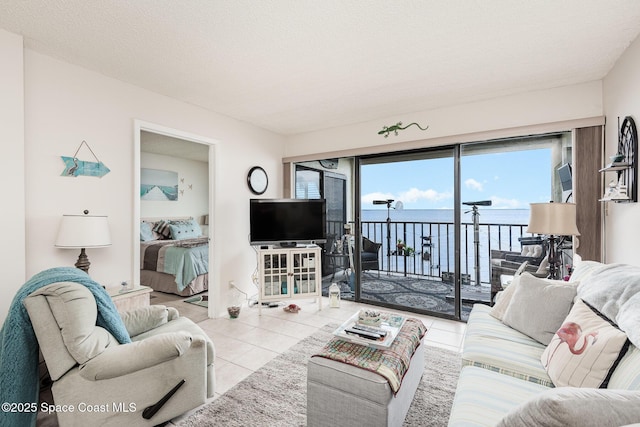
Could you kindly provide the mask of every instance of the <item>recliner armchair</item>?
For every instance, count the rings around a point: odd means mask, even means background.
[[[73,412],[57,411],[59,426],[114,425],[159,425],[200,405],[214,395],[215,376],[213,343],[201,329],[189,319],[179,316],[177,310],[161,306],[151,306],[120,314],[131,337],[132,343],[121,344],[105,329],[96,325],[97,311],[95,297],[84,285],[71,282],[59,282],[41,288],[25,298],[24,302],[52,381],[52,393],[55,404],[75,408]],[[143,418],[143,410],[157,403],[183,379],[184,383],[150,419]]]

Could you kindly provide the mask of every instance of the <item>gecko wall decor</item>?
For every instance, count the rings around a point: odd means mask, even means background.
[[[385,138],[389,136],[389,133],[393,132],[396,135],[398,135],[398,131],[406,129],[411,126],[415,125],[416,126],[420,129],[424,131],[428,129],[428,125],[424,128],[423,128],[418,124],[414,122],[406,126],[402,127],[402,122],[398,122],[396,125],[388,126],[384,126],[381,131],[378,132],[379,135],[384,135]]]

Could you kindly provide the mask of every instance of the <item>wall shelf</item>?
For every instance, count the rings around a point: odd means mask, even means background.
[[[614,187],[610,185],[604,195],[599,201],[604,202],[611,202],[622,203],[637,202],[637,169],[638,167],[637,154],[638,149],[637,132],[634,120],[631,116],[626,116],[618,130],[618,154],[622,154],[624,157],[621,161],[611,163],[599,170],[600,173],[615,172],[617,180]]]

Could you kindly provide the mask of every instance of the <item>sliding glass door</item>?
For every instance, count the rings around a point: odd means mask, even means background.
[[[360,163],[360,270],[359,274],[360,300],[396,308],[456,317],[456,242],[455,211],[456,205],[455,152],[453,148],[361,158]]]
[[[533,274],[545,277],[548,273],[546,268],[548,251],[545,236],[537,236],[527,232],[531,203],[566,202],[572,198],[571,176],[567,177],[565,171],[570,169],[572,151],[570,133],[558,134],[461,145],[461,195],[462,205],[461,234],[461,271],[463,312],[465,307],[478,302],[490,304],[497,292],[509,284],[520,267]],[[570,251],[565,251],[562,256],[570,257]]]
[[[331,162],[308,162],[296,165],[296,197],[306,198],[323,197],[328,201],[327,220],[328,240],[323,253],[323,289],[325,295],[332,282],[340,287],[342,297],[381,306],[466,320],[474,303],[491,304],[496,292],[509,283],[515,272],[526,260],[526,270],[544,277],[548,243],[543,237],[527,233],[530,202],[572,202],[572,181],[571,172],[572,150],[571,133],[564,133],[461,144],[449,147],[339,159]],[[562,267],[571,264],[571,239],[563,239],[559,247]]]

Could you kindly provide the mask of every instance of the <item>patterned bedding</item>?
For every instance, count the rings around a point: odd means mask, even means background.
[[[208,273],[208,237],[201,237],[197,238],[180,240],[154,240],[140,243],[141,253],[141,269],[160,272],[170,274],[174,276],[178,291],[182,291],[198,276]]]

